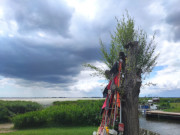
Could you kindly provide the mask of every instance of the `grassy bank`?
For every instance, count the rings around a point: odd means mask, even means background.
[[[97,127],[62,127],[58,128],[47,128],[31,129],[21,130],[13,132],[7,133],[2,133],[2,135],[92,135],[93,131],[97,130]]]
[[[170,107],[168,109],[164,109],[163,111],[170,112],[179,112],[180,114],[180,103],[170,103]]]

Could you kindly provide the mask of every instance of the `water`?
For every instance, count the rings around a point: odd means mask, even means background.
[[[159,133],[161,135],[180,135],[180,121],[164,120],[159,120],[155,119],[157,120],[154,119],[148,120],[147,121],[145,117],[141,117],[139,118],[140,126],[141,128],[149,130],[153,132]]]

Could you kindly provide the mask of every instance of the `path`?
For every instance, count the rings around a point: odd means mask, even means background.
[[[13,124],[11,123],[7,123],[5,124],[0,124],[0,133],[4,133],[11,132],[16,131],[11,128],[13,128]]]

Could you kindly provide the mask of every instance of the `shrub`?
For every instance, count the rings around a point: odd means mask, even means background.
[[[12,117],[16,115],[16,114],[20,114],[32,111],[34,111],[42,109],[42,106],[39,104],[34,102],[26,101],[1,101],[0,99],[0,121],[1,123],[6,122],[10,122]]]
[[[70,126],[71,125],[94,125],[98,125],[100,120],[100,109],[104,101],[105,100],[86,100],[82,101],[78,100],[80,101],[75,101],[55,102],[54,105],[44,109],[45,110],[31,112],[15,116],[13,119],[13,122],[15,126],[15,128],[18,128],[37,127],[45,125],[58,125],[62,126],[66,125]]]
[[[14,117],[13,118],[13,123],[15,123],[14,126],[16,128],[23,128],[34,127],[38,127],[42,126],[46,124],[46,119],[43,114],[43,111],[33,111],[35,112],[30,112],[23,114],[17,115]]]
[[[9,110],[4,106],[0,106],[0,123],[7,122],[11,121],[10,120],[10,114],[11,114]]]
[[[39,110],[43,107],[41,105],[35,102],[27,101],[0,101],[0,105],[2,105],[6,107],[7,109],[8,107],[8,110],[16,114],[21,113],[25,113],[31,111]]]
[[[170,104],[168,103],[160,103],[160,107],[159,105],[160,109],[166,109],[170,108]]]

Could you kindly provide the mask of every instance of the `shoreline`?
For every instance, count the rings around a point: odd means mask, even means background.
[[[52,105],[53,102],[58,101],[70,101],[85,100],[100,100],[105,98],[92,98],[94,97],[88,98],[84,97],[82,98],[78,98],[74,97],[70,98],[58,97],[56,98],[52,97],[54,98],[50,97],[44,97],[40,98],[42,97],[38,98],[40,97],[36,98],[15,98],[11,97],[13,98],[0,98],[0,100],[7,101],[29,101],[36,102],[44,106],[48,106]]]

